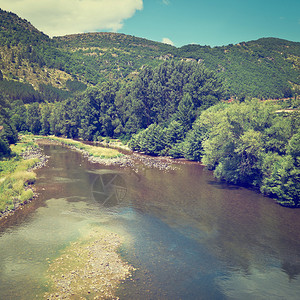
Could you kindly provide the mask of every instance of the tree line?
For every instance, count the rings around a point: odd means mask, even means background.
[[[62,101],[39,103],[32,103],[24,106],[20,100],[13,103],[13,113],[16,130],[26,130],[36,133],[62,135],[74,138],[81,138],[85,140],[96,140],[102,137],[115,137],[129,139],[132,135],[154,123],[167,125],[174,120],[181,119],[184,123],[185,129],[189,128],[201,111],[221,100],[224,90],[221,80],[212,72],[208,70],[201,64],[180,62],[167,62],[153,69],[146,67],[134,78],[123,81],[117,81],[105,82],[94,87],[89,87],[83,92],[76,93],[68,99]]]

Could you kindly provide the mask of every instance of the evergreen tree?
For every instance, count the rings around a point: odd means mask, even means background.
[[[2,157],[9,156],[11,155],[11,150],[7,141],[5,138],[1,137],[1,133],[0,136],[0,160]]]
[[[205,135],[205,129],[197,124],[194,124],[193,129],[189,131],[185,140],[181,147],[182,147],[182,153],[185,158],[189,160],[200,161],[201,161],[204,153],[202,145]]]
[[[194,120],[194,107],[191,96],[189,94],[185,94],[182,99],[179,103],[178,108],[176,115],[176,119],[181,123],[185,131],[187,131],[192,128],[191,127]]]

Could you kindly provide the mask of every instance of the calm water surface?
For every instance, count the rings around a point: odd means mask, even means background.
[[[36,184],[40,197],[25,207],[8,221],[2,223],[0,234],[0,299],[41,299],[48,288],[46,277],[48,262],[59,256],[59,251],[84,234],[86,228],[91,225],[97,225],[125,236],[126,242],[119,251],[123,257],[137,268],[133,281],[127,281],[119,287],[118,296],[122,299],[299,299],[300,291],[300,210],[294,210],[281,207],[270,200],[252,191],[216,182],[211,173],[198,164],[176,165],[177,169],[168,172],[137,166],[138,173],[126,169],[110,168],[90,164],[78,153],[59,146],[44,146],[45,153],[51,156],[47,167],[37,171],[39,178]]]

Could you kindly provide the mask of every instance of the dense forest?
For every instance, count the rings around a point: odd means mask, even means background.
[[[62,101],[40,103],[35,102],[26,106],[20,98],[12,103],[12,116],[14,125],[18,131],[29,131],[35,133],[62,135],[73,138],[81,138],[85,140],[97,140],[106,137],[129,139],[131,135],[153,124],[160,124],[167,127],[173,120],[182,122],[184,131],[189,130],[197,117],[203,110],[220,101],[224,93],[224,88],[221,81],[216,74],[206,69],[203,65],[191,62],[166,62],[153,69],[146,66],[134,79],[126,82],[120,81],[104,82],[94,87],[90,87],[74,96]]]
[[[233,45],[212,48],[205,46],[191,45],[180,48],[120,34],[108,33],[81,34],[50,39],[26,21],[13,14],[0,10],[0,57],[0,156],[4,159],[12,155],[9,145],[17,142],[18,132],[29,132],[36,134],[62,136],[90,141],[100,141],[106,138],[117,138],[127,143],[133,150],[156,156],[163,155],[203,162],[221,180],[258,189],[263,193],[276,198],[280,204],[292,207],[300,207],[300,120],[299,116],[300,56],[300,44],[276,39],[266,39]],[[283,101],[261,101],[267,98],[289,98]]]

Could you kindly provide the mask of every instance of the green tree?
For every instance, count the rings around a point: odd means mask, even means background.
[[[0,122],[1,130],[0,135],[3,141],[2,145],[3,149],[5,148],[4,143],[6,142],[9,144],[13,144],[17,142],[18,138],[17,132],[14,125],[11,120],[10,105],[6,99],[1,95],[0,96]]]
[[[166,140],[170,147],[171,147],[175,144],[179,143],[180,142],[184,139],[186,132],[181,122],[174,120],[169,125],[166,130]]]
[[[261,187],[261,191],[265,194],[276,197],[279,203],[285,206],[296,207],[300,207],[300,179],[299,156],[298,159],[298,164],[294,158],[290,155],[281,156],[276,153],[270,153],[265,156],[263,166],[263,170],[264,176],[263,181]]]
[[[164,151],[167,144],[166,137],[166,133],[165,135],[166,130],[162,129],[159,125],[155,124],[151,124],[148,128],[144,130],[133,136],[129,142],[129,145],[133,150],[143,152],[150,155],[161,155]]]
[[[265,103],[254,100],[241,103],[234,103],[229,105],[221,104],[204,111],[200,117],[199,123],[205,130],[202,144],[204,153],[203,158],[203,163],[214,170],[215,176],[232,183],[256,186],[265,194],[276,197],[278,202],[283,205],[288,206],[295,207],[299,206],[300,190],[300,157],[299,159],[300,146],[299,123],[295,120],[293,115],[282,116],[275,113],[279,107]],[[275,132],[281,127],[282,133]]]
[[[63,103],[57,103],[52,107],[51,114],[49,119],[50,127],[50,133],[56,136],[58,136],[62,135],[64,124],[64,108]]]
[[[298,162],[298,161],[300,157],[300,132],[298,131],[299,132],[295,133],[289,141],[287,147],[287,154],[291,155],[294,159]]]
[[[203,140],[205,136],[205,129],[196,122],[195,123],[192,130],[188,132],[187,136],[183,143],[182,147],[183,151],[183,156],[187,159],[197,161],[201,161],[204,153],[202,145]]]
[[[27,110],[22,100],[17,100],[12,103],[12,115],[11,120],[15,127],[18,132],[28,130],[26,122],[26,118]]]
[[[41,123],[41,117],[39,105],[38,103],[35,103],[28,105],[26,123],[29,130],[31,132],[34,134],[39,134],[42,128]]]
[[[49,135],[51,131],[50,121],[51,111],[49,104],[43,104],[41,108],[41,129],[40,133],[43,135]]]
[[[215,175],[219,178],[224,179],[229,182],[253,185],[257,185],[261,180],[261,156],[264,151],[263,134],[264,130],[272,126],[272,112],[275,108],[256,101],[249,102],[247,101],[240,104],[236,103],[223,107],[209,109],[202,114],[200,118],[200,124],[207,129],[207,135],[202,144],[204,150],[203,163],[214,169],[215,167]]]
[[[176,115],[176,119],[181,123],[185,131],[187,131],[192,128],[191,127],[194,120],[194,107],[191,96],[189,94],[185,94],[182,99],[179,103],[178,108]]]
[[[10,156],[11,154],[11,150],[7,141],[5,140],[7,139],[2,138],[0,134],[0,158],[7,156]]]

